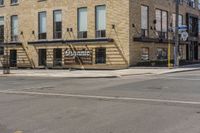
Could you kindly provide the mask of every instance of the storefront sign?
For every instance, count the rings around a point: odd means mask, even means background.
[[[65,56],[74,57],[84,57],[91,56],[91,51],[82,51],[84,50],[80,51],[76,51],[66,50],[65,52]]]
[[[81,65],[87,65],[85,64],[90,65],[92,64],[92,50],[66,50],[64,54],[65,58],[64,56],[64,64],[67,65],[79,65],[83,64]]]

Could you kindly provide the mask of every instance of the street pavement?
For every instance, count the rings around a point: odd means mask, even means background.
[[[0,133],[200,133],[200,124],[200,70],[195,71],[154,75],[137,75],[114,78],[69,78],[47,77],[0,77]]]

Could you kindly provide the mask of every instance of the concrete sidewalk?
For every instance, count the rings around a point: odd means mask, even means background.
[[[76,78],[112,78],[125,76],[138,75],[143,75],[150,74],[155,75],[171,73],[183,72],[187,71],[191,71],[200,70],[200,64],[196,65],[185,66],[180,68],[173,69],[163,68],[154,68],[142,67],[144,68],[138,67],[133,67],[128,69],[118,70],[75,70],[71,71],[66,69],[67,70],[61,70],[43,69],[25,69],[11,70],[11,74],[7,75],[4,75],[2,74],[3,70],[0,74],[0,77],[7,76],[24,76],[43,77],[57,77]]]

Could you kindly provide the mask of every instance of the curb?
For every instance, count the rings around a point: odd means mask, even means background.
[[[10,74],[6,75],[1,74],[0,77],[42,77],[46,78],[44,77],[53,78],[71,78],[80,79],[95,78],[117,78],[121,77],[117,75],[112,75],[108,76],[110,75],[106,76],[95,76],[97,77],[93,76],[76,76],[78,77],[74,76],[75,77],[71,76],[72,77],[68,76],[69,77],[65,76],[57,76],[43,75],[18,75],[12,74],[8,75]]]
[[[193,68],[195,69],[182,70],[169,72],[160,73],[160,75],[164,74],[168,74],[173,73],[171,74],[176,73],[187,72],[200,70],[200,68]]]
[[[153,75],[155,73],[140,73],[136,74],[123,74],[119,75],[119,77],[123,77],[137,75],[135,76],[140,75]]]

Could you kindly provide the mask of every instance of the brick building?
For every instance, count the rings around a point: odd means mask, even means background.
[[[56,68],[68,68],[103,69],[115,69],[126,68],[130,66],[135,65],[140,62],[147,62],[151,60],[167,60],[168,42],[172,42],[171,51],[171,59],[173,59],[173,32],[172,32],[175,19],[175,7],[174,0],[88,0],[0,0],[0,55],[8,53],[11,67]],[[181,58],[187,60],[196,60],[200,59],[200,54],[198,54],[200,47],[198,47],[199,41],[199,28],[198,23],[200,22],[198,17],[200,12],[199,7],[199,3],[192,0],[184,1],[180,1],[180,8],[179,25],[188,25],[188,31],[190,36],[186,42],[180,41],[180,48]]]

